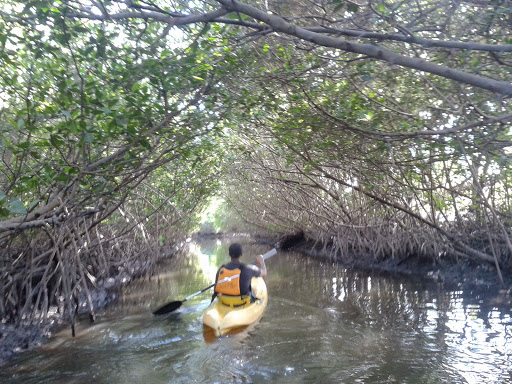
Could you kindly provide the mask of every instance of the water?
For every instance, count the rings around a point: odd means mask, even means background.
[[[512,320],[510,307],[492,307],[487,299],[471,292],[447,291],[434,285],[349,271],[342,267],[292,253],[280,253],[267,261],[269,304],[262,320],[240,333],[212,340],[203,336],[202,315],[209,303],[209,293],[197,296],[177,311],[167,316],[153,317],[150,311],[170,301],[179,300],[211,284],[217,267],[227,260],[227,244],[214,240],[192,247],[189,257],[179,261],[169,261],[159,268],[161,278],[134,282],[127,287],[118,301],[99,315],[95,325],[83,319],[77,327],[77,337],[73,339],[68,328],[62,330],[40,348],[19,355],[0,371],[0,383],[372,383],[512,383]],[[251,262],[257,254],[267,252],[267,246],[245,244],[244,259]]]

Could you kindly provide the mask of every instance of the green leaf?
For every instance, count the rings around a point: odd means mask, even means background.
[[[29,205],[27,210],[29,211],[33,209],[40,201],[41,200],[36,200],[34,201]]]
[[[126,128],[127,133],[131,135],[136,135],[137,131],[135,127],[136,126],[130,125],[129,124]]]
[[[65,171],[69,174],[73,175],[78,173],[78,170],[76,168],[67,166],[65,167]]]
[[[1,190],[0,191],[0,202],[4,200],[6,196],[5,192]]]
[[[142,146],[147,149],[150,150],[152,150],[152,147],[150,143],[145,139],[141,139],[140,142],[141,146]]]
[[[359,8],[360,7],[356,4],[348,4],[347,9],[349,12],[353,12],[354,13],[358,12]]]
[[[68,175],[64,173],[59,173],[55,178],[56,181],[67,182],[69,179]]]
[[[94,138],[92,134],[88,132],[86,132],[83,136],[83,141],[86,143],[92,143],[94,140]]]
[[[239,20],[240,18],[238,13],[233,12],[229,14],[226,16],[230,19],[235,20]]]
[[[27,142],[20,143],[16,145],[17,147],[22,149],[25,150],[29,148],[30,146],[30,142],[27,141]]]
[[[57,135],[51,135],[50,138],[50,143],[55,147],[59,147],[64,144],[64,140],[61,136]]]
[[[343,0],[333,0],[333,2],[331,3],[335,4],[335,6],[333,10],[334,13],[338,11],[345,6],[345,1]]]
[[[388,12],[384,4],[380,4],[380,3],[376,5],[377,8],[379,12],[381,12],[385,14],[389,13]]]
[[[333,13],[335,13],[339,11],[340,9],[344,7],[344,4],[342,3],[340,4],[339,4],[336,6],[335,7],[333,11]]]
[[[7,210],[12,214],[22,215],[27,213],[27,211],[19,198],[14,198],[9,201],[6,205]]]

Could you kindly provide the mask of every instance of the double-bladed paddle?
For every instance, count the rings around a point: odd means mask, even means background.
[[[216,284],[214,283],[203,289],[189,296],[181,301],[174,301],[167,304],[154,311],[152,315],[163,315],[174,311],[181,307],[183,303],[194,297],[215,286]],[[264,254],[263,257],[264,260],[271,257],[277,253],[277,249],[275,248],[270,251]],[[217,284],[220,283],[232,280],[233,279],[239,277],[239,274],[228,277],[218,281]]]

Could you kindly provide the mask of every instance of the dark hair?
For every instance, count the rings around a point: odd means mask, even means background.
[[[231,258],[237,258],[241,256],[242,254],[242,249],[241,245],[237,243],[234,243],[230,245],[229,250],[229,254]]]

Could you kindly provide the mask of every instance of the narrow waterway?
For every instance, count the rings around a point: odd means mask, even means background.
[[[190,254],[182,260],[170,260],[159,267],[159,278],[134,282],[125,288],[119,300],[99,314],[97,322],[90,325],[85,318],[78,326],[76,338],[71,337],[69,328],[63,329],[38,349],[20,354],[0,371],[0,383],[305,383],[476,383],[497,384],[512,383],[512,313],[509,307],[492,307],[488,299],[471,292],[447,291],[435,285],[351,271],[340,266],[292,253],[279,253],[267,261],[269,304],[261,320],[241,333],[205,341],[201,317],[210,300],[209,292],[197,296],[173,314],[155,318],[150,311],[167,302],[179,300],[211,284],[218,266],[227,261],[228,242],[212,240],[191,245]],[[252,244],[246,238],[244,246],[244,260],[249,262],[269,248]]]

